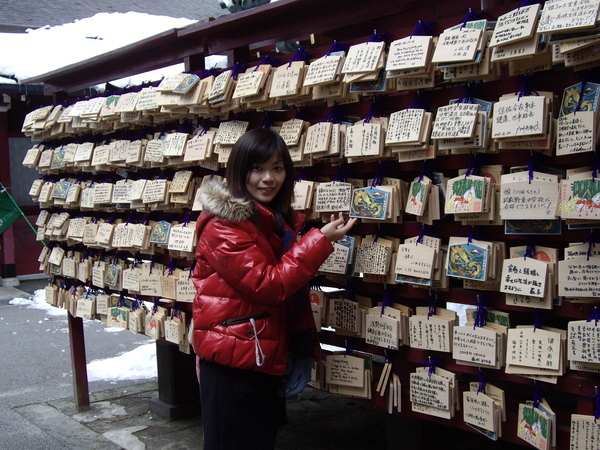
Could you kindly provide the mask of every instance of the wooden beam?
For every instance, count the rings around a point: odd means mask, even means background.
[[[110,52],[40,75],[22,80],[22,84],[46,83],[46,94],[62,91],[69,92],[152,70],[183,62],[187,58],[200,53],[207,55],[221,54],[237,48],[249,47],[304,37],[309,33],[321,33],[341,28],[350,29],[354,26],[434,4],[433,0],[374,3],[362,0],[282,0],[216,19],[197,23],[181,29],[170,30]],[[460,5],[473,3],[478,6],[479,2],[462,1]]]
[[[67,314],[68,322],[73,381],[75,405],[79,411],[87,410],[90,406],[89,388],[88,384],[85,345],[83,322],[82,318],[72,316],[69,311]]]

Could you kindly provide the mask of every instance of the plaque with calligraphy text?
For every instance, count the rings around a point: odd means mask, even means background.
[[[348,183],[334,181],[327,183],[321,183],[317,186],[316,191],[315,212],[346,212],[350,210],[352,184]]]
[[[577,30],[593,27],[596,23],[600,6],[600,1],[596,0],[576,0],[572,2],[566,2],[559,0],[549,0],[544,3],[537,29],[537,33],[550,33],[570,32]]]
[[[390,44],[386,66],[386,70],[391,71],[420,68],[426,68],[431,56],[431,51],[433,47],[433,38],[430,36],[417,36],[415,35],[396,40]]]
[[[361,387],[364,385],[364,376],[365,364],[364,359],[349,355],[329,355],[326,357],[327,365],[327,383],[337,384],[350,386]]]
[[[571,414],[570,437],[570,444],[572,449],[587,450],[595,450],[594,448],[596,443],[600,442],[600,422],[592,415]]]
[[[529,38],[534,34],[537,22],[537,18],[540,8],[540,4],[535,4],[517,8],[505,14],[499,16],[493,31],[489,44],[490,48],[503,44]]]

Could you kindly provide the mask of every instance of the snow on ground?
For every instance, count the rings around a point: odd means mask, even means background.
[[[47,315],[54,317],[66,317],[67,311],[64,309],[58,308],[51,305],[45,301],[44,290],[40,289],[35,291],[34,295],[30,298],[15,298],[7,302],[12,305],[25,306],[29,309],[34,309],[41,310],[45,311]]]
[[[140,345],[132,350],[111,358],[91,361],[87,365],[88,377],[88,381],[111,381],[134,380],[152,379],[157,377],[156,346],[154,342],[151,342]],[[30,298],[15,298],[7,302],[11,305],[20,306],[25,306],[30,309],[36,309],[45,311],[47,315],[66,318],[67,310],[52,306],[45,301],[44,290],[40,289],[35,291],[34,295]],[[106,327],[105,331],[113,333],[119,331],[126,331],[120,328],[110,327]]]
[[[154,343],[148,343],[135,348],[118,356],[111,358],[93,361],[87,364],[88,380],[93,381],[105,380],[114,381],[130,380],[151,379],[157,377],[156,346]]]

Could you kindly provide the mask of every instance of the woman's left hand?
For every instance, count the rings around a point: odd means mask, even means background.
[[[340,211],[338,219],[336,219],[334,214],[331,215],[331,221],[322,227],[321,230],[326,237],[332,242],[341,239],[353,227],[357,220],[356,218],[350,218],[347,223],[344,218],[342,213]]]

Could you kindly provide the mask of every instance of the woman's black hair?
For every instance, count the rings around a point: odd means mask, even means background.
[[[294,167],[287,146],[279,134],[266,128],[253,128],[240,137],[234,145],[228,160],[225,174],[229,190],[236,197],[252,199],[246,188],[246,183],[250,172],[255,164],[262,164],[269,160],[276,153],[281,159],[286,175],[283,185],[278,193],[268,206],[276,212],[280,212],[288,224],[293,226],[294,218],[294,212],[291,206],[294,196]]]

